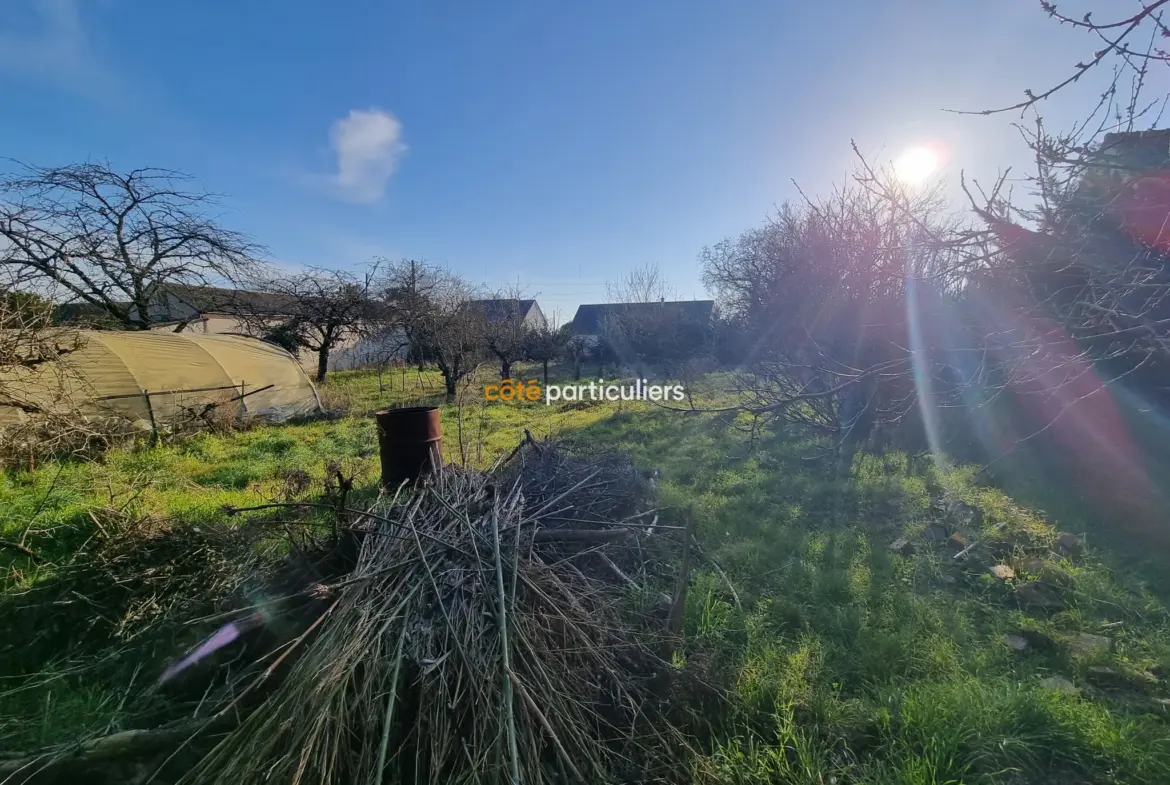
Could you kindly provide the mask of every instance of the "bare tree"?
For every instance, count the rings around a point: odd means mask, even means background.
[[[326,379],[331,354],[348,340],[368,332],[377,321],[377,306],[371,297],[371,287],[376,278],[378,267],[376,263],[359,276],[346,271],[315,268],[259,282],[253,287],[267,297],[252,298],[245,319],[254,334],[284,345],[307,349],[317,354],[316,382]]]
[[[434,307],[422,333],[421,341],[425,351],[435,362],[444,379],[446,394],[456,395],[458,382],[473,372],[483,354],[485,326],[482,312],[471,305],[476,293],[472,286],[458,276],[447,274],[440,280],[433,293]]]
[[[888,175],[862,166],[853,183],[822,199],[784,205],[768,225],[703,250],[704,281],[716,292],[725,315],[745,330],[749,351],[741,384],[749,393],[749,408],[755,413],[776,416],[813,428],[845,448],[843,463],[850,464],[853,451],[883,425],[895,424],[917,409],[916,370],[946,378],[937,368],[940,353],[927,343],[941,297],[961,283],[963,258],[948,246],[932,242],[933,236],[950,236],[950,227],[942,218],[938,190],[908,191]]]
[[[573,334],[571,324],[565,326],[566,337],[565,348],[565,355],[573,362],[574,374],[574,380],[580,381],[582,374],[582,366],[585,360],[590,357],[593,348],[590,341],[584,336]]]
[[[634,366],[641,377],[647,364],[657,364],[673,371],[677,365],[711,350],[712,326],[708,320],[696,317],[685,304],[677,301],[677,294],[656,264],[648,264],[630,271],[620,280],[607,285],[610,301],[616,304],[601,326],[600,356],[617,363]]]
[[[458,383],[474,371],[482,357],[485,347],[486,324],[483,311],[473,305],[477,294],[476,289],[460,277],[435,266],[412,260],[403,260],[390,266],[382,279],[383,313],[388,324],[401,330],[417,360],[434,362],[443,376],[447,395],[456,395]]]
[[[615,303],[643,303],[660,302],[667,299],[673,299],[676,295],[659,266],[655,263],[649,263],[631,270],[618,280],[607,283],[607,292],[609,301]]]
[[[565,355],[573,336],[567,325],[559,328],[555,323],[548,323],[541,327],[528,331],[525,346],[525,356],[532,361],[540,362],[542,366],[544,384],[547,388],[549,381],[549,364]]]
[[[611,311],[600,326],[601,332],[598,344],[594,349],[600,364],[609,361],[619,366],[623,364],[635,366],[637,375],[641,376],[645,362],[655,359],[650,343],[655,343],[664,326],[662,315],[649,308],[628,307],[663,302],[674,295],[660,267],[655,263],[648,263],[630,270],[616,281],[606,282],[607,293],[610,303],[628,306]]]
[[[1170,371],[1170,245],[1165,228],[1170,195],[1170,180],[1163,173],[1170,134],[1165,131],[1104,134],[1101,125],[1081,124],[1082,134],[1050,134],[1039,119],[1033,131],[1025,135],[1035,156],[1036,170],[1026,178],[1035,201],[1017,205],[998,183],[989,194],[971,195],[976,211],[987,227],[984,245],[970,247],[973,272],[968,284],[967,300],[995,319],[984,318],[985,345],[1004,382],[1018,393],[1064,403],[1049,410],[1057,417],[1088,390],[1104,389],[1094,382],[1086,389],[1087,376],[1106,384],[1122,380],[1165,408],[1170,405],[1170,390],[1165,381]],[[1104,106],[1100,114],[1117,115]]]
[[[17,171],[0,177],[0,266],[10,269],[23,283],[37,285],[69,300],[96,305],[127,328],[145,329],[151,326],[151,304],[164,286],[177,284],[202,286],[234,281],[256,272],[259,249],[242,234],[223,228],[211,214],[218,204],[211,194],[182,190],[190,176],[168,170],[145,168],[122,174],[107,164],[87,163],[54,168],[18,164]]]
[[[1170,52],[1154,43],[1170,36],[1170,29],[1163,20],[1164,13],[1170,5],[1170,0],[1139,0],[1126,10],[1105,9],[1108,19],[1092,18],[1095,12],[1091,10],[1078,17],[1059,12],[1057,3],[1040,0],[1040,10],[1060,25],[1090,35],[1095,42],[1093,50],[1086,49],[1087,56],[1068,69],[1067,76],[1037,92],[1029,88],[1024,89],[1025,99],[998,108],[961,112],[967,114],[993,114],[1028,109],[1081,80],[1086,74],[1094,71],[1104,64],[1113,64],[1116,68],[1110,92],[1115,92],[1120,74],[1128,73],[1135,79],[1129,97],[1130,111],[1138,111],[1137,101],[1150,67],[1170,65]]]
[[[446,274],[436,267],[417,260],[403,259],[393,263],[382,262],[383,274],[378,283],[378,297],[381,303],[381,312],[384,318],[383,328],[387,333],[387,341],[393,340],[397,350],[408,349],[421,371],[426,359],[423,353],[423,338],[428,326],[432,321],[436,305],[435,300]]]
[[[501,379],[511,378],[511,367],[513,363],[523,358],[530,330],[523,305],[525,300],[525,293],[519,285],[505,288],[492,297],[477,304],[483,312],[486,345],[491,354],[495,356],[500,364]]]

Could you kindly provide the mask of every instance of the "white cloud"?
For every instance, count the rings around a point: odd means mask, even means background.
[[[402,142],[402,125],[393,114],[372,108],[365,110],[351,110],[347,116],[334,122],[330,132],[331,145],[337,157],[337,172],[333,179],[333,185],[340,196],[351,201],[368,203],[380,199],[401,155],[407,148]]]

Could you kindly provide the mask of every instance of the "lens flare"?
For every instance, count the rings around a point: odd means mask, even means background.
[[[934,150],[924,146],[917,146],[908,149],[894,161],[893,170],[897,179],[906,184],[914,186],[922,184],[940,168],[940,157]]]

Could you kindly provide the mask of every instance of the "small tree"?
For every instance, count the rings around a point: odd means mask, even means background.
[[[251,305],[245,318],[251,332],[280,345],[293,345],[315,352],[317,356],[316,382],[322,382],[327,376],[330,354],[346,341],[367,331],[375,321],[376,309],[369,292],[377,270],[376,264],[360,277],[346,271],[314,269],[260,282],[256,288],[269,297],[261,298]]]
[[[433,316],[436,305],[435,300],[445,274],[438,268],[417,260],[403,259],[393,263],[380,263],[384,272],[377,285],[377,294],[381,304],[382,328],[387,333],[386,340],[396,339],[398,351],[407,348],[421,371],[425,362],[423,339]]]
[[[525,355],[530,360],[541,363],[545,388],[549,382],[549,363],[554,361],[565,355],[573,335],[567,325],[563,327],[558,327],[554,324],[547,324],[542,327],[528,332],[525,348]]]
[[[640,377],[647,363],[658,364],[674,368],[696,356],[711,352],[712,326],[709,320],[701,321],[676,300],[677,294],[670,287],[659,267],[652,264],[634,269],[619,281],[608,285],[609,299],[620,306],[614,308],[602,325],[601,356],[613,356],[614,361],[634,366]]]
[[[522,307],[523,293],[519,287],[512,287],[497,294],[494,299],[486,301],[483,307],[483,313],[486,348],[499,360],[501,380],[511,378],[511,367],[513,363],[523,358],[528,344],[530,329],[525,319],[526,315]]]
[[[574,380],[581,380],[583,362],[588,358],[591,352],[590,343],[586,337],[572,333],[571,324],[564,327],[566,334],[565,355],[572,361],[574,370]]]
[[[168,284],[208,286],[257,274],[259,249],[240,234],[224,228],[209,214],[218,206],[213,195],[183,190],[182,185],[191,178],[178,172],[149,168],[120,173],[107,164],[80,164],[54,168],[20,165],[16,172],[0,176],[0,265],[22,281],[64,294],[67,300],[90,304],[105,311],[120,324],[136,330],[151,327],[151,303]]]
[[[474,371],[483,354],[486,328],[482,310],[473,306],[476,292],[472,286],[458,276],[440,271],[434,271],[435,283],[429,295],[430,305],[423,316],[416,335],[419,352],[435,362],[444,379],[446,394],[454,396],[457,392],[457,383]]]

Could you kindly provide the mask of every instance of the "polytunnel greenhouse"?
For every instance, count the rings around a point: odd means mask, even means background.
[[[82,331],[55,362],[0,371],[0,425],[22,421],[32,412],[77,412],[83,416],[124,418],[143,428],[160,429],[205,417],[213,410],[238,416],[277,421],[314,412],[321,408],[315,389],[299,363],[286,350],[250,337],[234,335],[192,335],[152,332]]]

